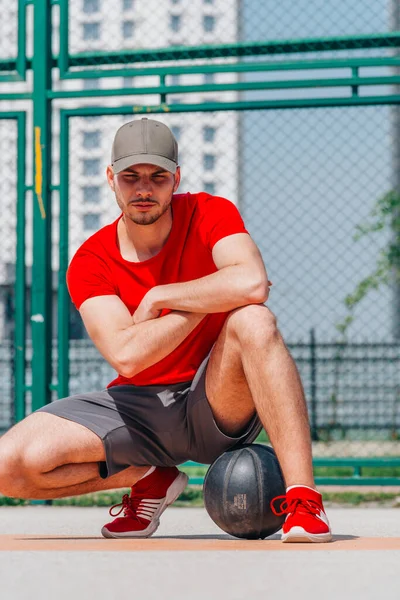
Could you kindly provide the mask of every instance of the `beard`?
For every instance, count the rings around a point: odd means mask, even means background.
[[[171,203],[172,199],[166,204],[162,207],[159,206],[157,202],[149,201],[149,202],[154,202],[153,207],[149,210],[152,212],[136,212],[134,213],[129,210],[133,205],[132,203],[128,203],[126,207],[117,195],[119,194],[115,194],[116,196],[117,203],[124,215],[124,218],[127,218],[136,224],[141,225],[150,225],[154,223],[158,220],[169,210]],[[139,201],[135,201],[135,203],[139,204]]]
[[[124,213],[124,217],[127,218],[136,224],[141,225],[150,225],[154,223],[164,214],[165,210],[160,212],[160,210],[155,213],[151,214],[147,213],[137,213],[139,214]],[[164,208],[168,209],[168,206]]]

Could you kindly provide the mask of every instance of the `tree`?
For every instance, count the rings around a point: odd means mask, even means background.
[[[373,272],[358,283],[352,293],[348,294],[344,300],[348,313],[341,323],[336,324],[336,328],[342,335],[345,341],[348,328],[355,319],[355,309],[362,299],[372,290],[376,290],[383,286],[400,285],[400,193],[393,190],[388,192],[378,200],[370,213],[371,221],[363,225],[358,225],[353,239],[356,241],[365,236],[370,236],[376,233],[386,230],[392,231],[392,235],[385,247],[381,249],[377,257],[376,264]]]

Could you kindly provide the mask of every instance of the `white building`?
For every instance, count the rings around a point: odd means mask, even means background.
[[[74,54],[87,51],[116,51],[139,48],[160,48],[179,45],[196,45],[235,42],[238,38],[238,0],[161,0],[70,0],[69,33],[69,53]],[[110,161],[111,146],[114,134],[123,123],[136,117],[132,116],[92,117],[70,119],[70,167],[69,171],[70,237],[70,257],[91,234],[117,217],[118,211],[114,198],[106,183],[105,170]],[[238,154],[239,132],[239,114],[232,112],[181,113],[147,115],[163,121],[171,128],[179,143],[182,181],[179,191],[204,191],[226,197],[238,204],[239,169]],[[14,123],[0,121],[0,147],[2,151],[0,186],[0,205],[2,214],[8,214],[8,219],[0,218],[0,287],[9,284],[10,272],[15,261],[15,186],[16,128]],[[58,90],[151,87],[159,84],[160,78],[156,76],[118,78],[108,77],[95,79],[59,81],[57,69],[54,73],[54,89]],[[54,108],[85,106],[160,105],[160,95],[143,95],[91,98],[54,101]],[[237,81],[237,74],[170,75],[166,77],[166,85],[190,85],[215,82],[220,83]],[[167,99],[169,104],[200,103],[207,101],[231,101],[238,98],[238,92],[171,94]],[[7,22],[15,25],[7,28],[0,40],[0,57],[14,57],[16,53],[16,7],[10,2]],[[60,164],[59,141],[59,120],[56,112],[53,121],[53,183],[58,183]],[[54,231],[53,238],[53,269],[58,269],[58,196],[55,192],[53,204]],[[29,83],[0,83],[0,92],[28,90],[32,78],[29,72]],[[32,264],[31,210],[28,206],[27,239],[27,263]],[[32,111],[29,102],[0,102],[0,110],[21,109]],[[27,183],[32,183],[31,153],[32,143],[30,138],[31,124],[29,119],[27,143],[28,166]],[[58,53],[58,7],[53,8],[54,53]],[[0,320],[0,338],[5,335],[4,316]],[[27,202],[31,205],[31,194],[27,194]],[[156,66],[155,62],[145,66]]]
[[[189,3],[182,0],[119,0],[117,8],[110,16],[110,8],[116,3],[109,0],[85,0],[71,4],[70,50],[72,54],[90,50],[103,50],[116,51],[135,48],[158,48],[180,45],[192,45],[235,42],[238,38],[237,0],[194,0]],[[206,191],[225,196],[238,203],[238,138],[239,118],[237,113],[206,113],[174,113],[170,115],[148,115],[168,124],[178,139],[183,178],[179,191]],[[72,252],[93,231],[107,223],[119,213],[104,179],[105,166],[109,163],[112,140],[115,132],[122,123],[133,118],[133,112],[131,117],[108,117],[76,119],[71,128],[72,160],[77,161],[71,171],[78,175],[70,178],[72,215],[70,243]],[[107,78],[83,81],[83,87],[114,88],[150,87],[159,84],[159,77]],[[224,74],[202,75],[171,75],[166,78],[166,85],[189,85],[214,82],[235,81],[238,77]],[[168,95],[168,103],[200,103],[207,99],[228,101],[238,98],[235,91],[218,96],[213,94]],[[95,100],[97,104],[115,106],[119,104],[160,104],[160,97],[139,95]],[[92,98],[87,104],[95,104]]]

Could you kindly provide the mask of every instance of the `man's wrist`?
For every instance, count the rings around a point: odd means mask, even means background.
[[[162,289],[166,286],[154,286],[148,293],[148,300],[150,303],[151,307],[157,310],[161,310],[169,307],[165,306],[165,298],[162,293]]]

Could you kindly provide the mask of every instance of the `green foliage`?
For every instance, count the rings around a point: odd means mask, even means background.
[[[266,444],[270,444],[270,441],[265,430],[263,428],[260,433],[256,439],[254,443]]]
[[[123,494],[130,494],[130,489],[120,489],[118,490],[114,490],[99,492],[77,496],[62,498],[53,500],[52,504],[56,506],[72,506],[89,507],[93,506],[102,507],[108,507],[121,503]],[[178,506],[194,506],[203,505],[202,496],[202,489],[195,486],[187,487],[174,504]]]
[[[0,497],[0,506],[21,506],[28,505],[30,501],[22,499],[12,498],[1,496]]]
[[[323,492],[324,504],[342,504],[356,506],[366,503],[377,503],[381,504],[390,502],[391,503],[395,502],[398,497],[398,494],[394,492],[364,492],[361,490],[358,492],[353,491],[341,492]]]
[[[179,469],[184,472],[190,477],[200,477],[205,476],[206,473],[208,469],[208,465],[206,466],[191,466],[181,465],[180,464]]]
[[[92,507],[90,506],[109,507],[121,503],[123,494],[129,494],[131,489],[122,489],[99,492],[77,496],[55,499],[51,502],[54,506],[79,506]]]
[[[335,467],[323,467],[314,467],[313,471],[315,477],[351,477],[353,474],[353,469],[351,466]]]
[[[393,282],[400,282],[400,194],[392,190],[387,193],[378,200],[370,213],[371,221],[366,224],[358,225],[353,239],[356,241],[365,236],[388,230],[392,232],[391,240],[386,245],[378,254],[375,268],[371,274],[360,281],[356,286],[353,292],[347,295],[344,301],[348,313],[341,322],[335,325],[338,332],[345,338],[348,329],[354,320],[354,311],[358,304],[373,290],[377,290],[384,285],[389,285]]]
[[[204,505],[203,498],[203,493],[202,486],[188,486],[183,492],[175,502],[173,506],[189,507],[187,506],[196,507]]]

